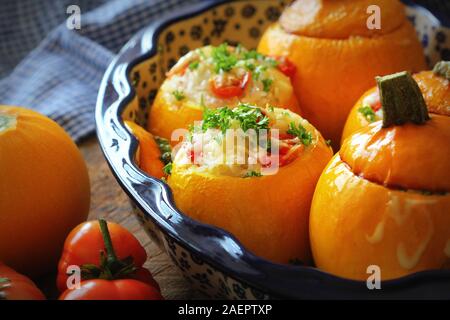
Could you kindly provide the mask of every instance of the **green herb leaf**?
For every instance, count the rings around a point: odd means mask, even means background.
[[[246,173],[244,177],[244,178],[255,177],[261,177],[262,175],[261,173],[254,171],[250,171]]]
[[[172,162],[171,162],[167,164],[166,164],[163,169],[163,171],[166,175],[170,175],[172,170]]]
[[[247,61],[245,63],[245,68],[250,71],[254,71],[256,67],[254,63]]]
[[[244,132],[248,131],[249,129],[253,129],[258,132],[260,130],[264,129],[268,129],[269,125],[269,118],[262,113],[261,109],[251,106],[247,104],[241,104],[233,110],[234,118],[240,122],[240,126]]]
[[[363,105],[362,107],[358,108],[358,112],[359,112],[365,117],[367,121],[371,123],[375,121],[376,119],[376,115],[372,108],[368,105]]]
[[[160,158],[162,162],[166,165],[172,161],[171,156],[172,149],[168,140],[160,137],[154,136],[155,142],[156,142],[161,153],[161,157]]]
[[[274,68],[278,66],[279,62],[276,60],[272,58],[268,57],[267,56],[265,61],[270,65],[270,66]]]
[[[252,128],[257,132],[262,129],[268,129],[269,122],[269,118],[262,113],[261,109],[247,104],[242,104],[233,109],[229,109],[228,107],[224,107],[216,109],[206,109],[204,113],[202,126],[202,130],[205,131],[210,128],[219,129],[224,133],[228,129],[231,127],[231,120],[238,120],[241,128],[245,132]]]
[[[253,59],[256,60],[263,59],[264,57],[263,55],[259,53],[255,50],[251,50],[244,53],[244,59],[247,60]]]
[[[172,93],[177,100],[177,101],[181,101],[186,98],[185,97],[185,96],[183,92],[183,91],[176,90],[172,92]]]
[[[198,60],[194,61],[189,64],[189,68],[190,70],[194,70],[198,69],[199,65],[200,64]]]
[[[269,92],[271,88],[271,86],[273,82],[273,80],[271,79],[264,79],[262,80],[263,86],[264,88],[262,89],[266,92]]]
[[[231,70],[236,64],[238,60],[236,56],[231,53],[228,49],[228,44],[224,43],[219,46],[212,49],[212,56],[215,66],[215,72],[218,73],[221,71],[227,72]]]
[[[253,77],[255,80],[259,80],[260,77],[262,73],[266,71],[268,69],[267,66],[262,65],[258,65],[255,69],[253,73]]]
[[[202,130],[205,131],[208,129],[220,129],[223,133],[230,128],[231,124],[231,120],[233,119],[233,114],[232,110],[227,107],[223,107],[216,109],[205,109],[203,116]]]
[[[308,132],[300,123],[297,127],[294,122],[291,122],[288,129],[287,133],[295,136],[299,138],[302,143],[306,146],[310,145],[312,142],[312,136],[310,132]]]

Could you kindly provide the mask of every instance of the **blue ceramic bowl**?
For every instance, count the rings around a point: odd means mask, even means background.
[[[331,275],[312,267],[275,264],[254,255],[245,249],[235,237],[224,230],[192,220],[177,209],[174,203],[170,188],[162,181],[148,176],[139,169],[133,159],[138,145],[137,141],[124,126],[124,120],[130,120],[145,125],[149,109],[166,72],[181,55],[194,48],[209,44],[242,42],[248,48],[255,48],[264,28],[277,19],[287,1],[261,0],[248,0],[231,2],[206,2],[165,18],[143,30],[130,40],[110,65],[101,84],[96,109],[97,134],[104,154],[117,180],[129,197],[135,211],[151,238],[163,248],[195,288],[213,298],[252,299],[284,298],[331,299],[450,298],[450,271],[438,270],[422,272],[398,279],[382,282],[380,290],[369,290],[365,282],[352,281]],[[448,51],[450,34],[431,13],[421,7],[409,6],[408,15],[415,24],[430,63],[440,59]]]

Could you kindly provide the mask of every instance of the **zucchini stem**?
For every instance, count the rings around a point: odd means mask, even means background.
[[[390,75],[376,78],[377,83],[380,94],[380,99],[384,115],[383,122],[383,127],[386,128],[395,125],[402,125],[408,122],[411,122],[415,124],[422,124],[429,120],[428,110],[424,99],[420,89],[415,81],[409,72],[404,71]]]

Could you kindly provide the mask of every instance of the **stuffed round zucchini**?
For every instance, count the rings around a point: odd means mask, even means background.
[[[424,54],[413,27],[406,18],[403,5],[398,0],[297,0],[283,12],[279,22],[269,27],[261,39],[258,49],[263,54],[286,57],[296,66],[297,70],[293,78],[293,86],[298,97],[303,116],[321,131],[325,138],[333,139],[334,148],[338,146],[344,124],[350,109],[361,95],[373,85],[373,78],[378,75],[384,75],[404,70],[416,72],[426,69]],[[380,11],[381,29],[376,28],[377,5]],[[374,14],[367,13],[368,8],[375,8]],[[368,22],[374,22],[373,28],[368,27]]]
[[[285,263],[300,261],[306,263],[310,262],[308,227],[310,204],[316,183],[325,165],[332,158],[332,151],[320,134],[311,124],[296,114],[288,110],[270,107],[260,108],[246,104],[242,104],[233,109],[225,107],[206,110],[201,124],[192,127],[188,138],[176,148],[170,174],[167,180],[173,192],[175,203],[180,210],[193,218],[222,228],[231,232],[253,253],[276,262]],[[250,132],[255,133],[259,140],[265,133],[267,143],[256,144],[247,136]],[[235,145],[231,141],[239,138],[230,136],[230,132],[240,132],[244,134],[244,139]]]
[[[185,129],[196,120],[201,120],[204,107],[215,108],[225,105],[232,107],[240,103],[267,104],[288,108],[295,112],[300,113],[295,95],[289,77],[284,74],[292,75],[293,71],[286,68],[276,60],[262,55],[254,51],[249,51],[240,46],[234,47],[223,44],[217,47],[209,46],[193,50],[180,59],[176,65],[168,72],[167,77],[160,89],[151,108],[148,123],[148,130],[157,136],[170,140],[174,129]]]
[[[310,226],[311,245],[315,263],[319,268],[342,277],[363,280],[368,278],[368,267],[372,265],[379,266],[382,280],[400,277],[418,271],[450,267],[450,117],[436,114],[428,114],[426,105],[419,88],[409,73],[404,72],[377,79],[384,116],[383,121],[377,121],[358,131],[345,140],[342,147],[325,169],[318,182],[311,207]]]
[[[433,71],[424,71],[413,75],[421,90],[430,113],[432,113],[450,116],[450,61],[441,61],[435,65]],[[342,136],[341,142],[357,130],[383,118],[383,110],[382,110],[377,87],[374,87],[366,92],[357,102],[351,111],[347,119]]]

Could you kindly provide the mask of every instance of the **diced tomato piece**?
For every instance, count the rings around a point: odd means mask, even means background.
[[[279,139],[282,140],[288,140],[296,138],[294,137],[296,136],[286,133],[279,133]]]
[[[243,95],[247,86],[250,81],[251,77],[251,72],[246,72],[244,76],[240,79],[235,79],[230,85],[222,86],[218,86],[215,81],[211,81],[211,89],[214,94],[218,97],[223,99],[227,99],[235,97],[239,97]]]
[[[381,102],[379,99],[375,104],[371,105],[372,110],[375,112],[376,112],[381,109],[382,105],[381,107]]]
[[[290,163],[291,162],[289,158],[285,157],[280,157],[279,164],[280,167],[282,167]]]
[[[202,152],[197,152],[193,149],[192,148],[189,152],[188,150],[188,156],[190,160],[191,164],[196,164],[198,165],[200,163],[195,163],[201,161]]]
[[[272,56],[273,60],[274,58],[278,63],[277,68],[284,74],[290,78],[293,78],[295,75],[297,67],[296,69],[296,67],[288,58],[280,56]]]
[[[279,154],[282,155],[286,155],[289,151],[291,148],[292,147],[287,144],[283,144],[285,143],[281,144],[280,143],[279,150]]]
[[[382,108],[378,89],[372,93],[364,98],[364,103],[367,103],[371,108],[374,112],[376,112]]]

